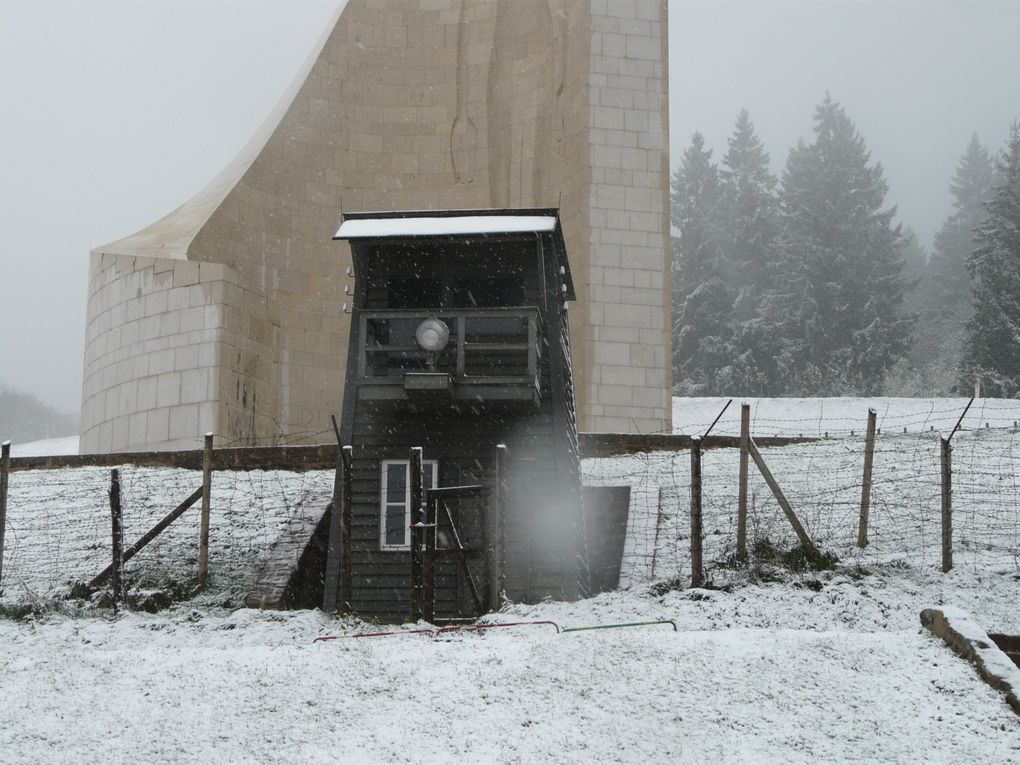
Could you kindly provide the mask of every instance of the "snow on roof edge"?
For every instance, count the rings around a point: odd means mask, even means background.
[[[445,217],[367,218],[344,220],[333,239],[351,239],[416,236],[484,235],[512,233],[538,233],[555,231],[557,217],[544,215],[495,215],[491,216],[455,216]]]

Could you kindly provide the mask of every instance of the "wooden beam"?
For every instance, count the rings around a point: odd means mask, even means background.
[[[794,530],[801,544],[813,558],[820,558],[819,552],[799,521],[778,483],[771,473],[764,461],[754,439],[749,439],[749,453],[772,492]]]
[[[202,499],[198,561],[198,579],[199,587],[205,589],[208,579],[209,540],[211,500],[211,483],[213,452],[213,433],[206,433],[203,454],[203,466]]]
[[[2,586],[3,560],[6,520],[7,502],[9,485],[10,463],[10,441],[4,441],[0,447],[0,586]]]
[[[866,434],[864,464],[862,482],[862,492],[860,509],[857,547],[864,548],[868,545],[868,529],[875,443],[876,434],[877,414],[875,409],[869,408]]]
[[[111,486],[109,492],[109,500],[111,512],[112,544],[112,556],[111,567],[113,583],[112,599],[114,612],[117,613],[124,600],[123,571],[123,531],[119,473],[118,469],[112,469],[111,474]]]
[[[740,452],[739,465],[738,504],[737,527],[737,558],[742,561],[747,560],[747,507],[749,472],[750,411],[750,404],[741,404],[741,429],[739,445]]]
[[[705,583],[702,545],[703,543],[702,511],[702,471],[700,438],[693,438],[691,452],[690,523],[691,535],[690,540],[692,576],[691,581],[692,588],[701,588]]]
[[[131,559],[181,516],[203,496],[203,489],[201,486],[177,507],[155,525],[132,545],[123,552],[121,561],[125,563]],[[112,563],[104,569],[87,584],[90,589],[96,588],[108,577],[114,572]]]
[[[951,438],[941,438],[940,443],[941,491],[942,572],[949,572],[953,567],[953,538],[952,515],[952,449],[950,441]]]

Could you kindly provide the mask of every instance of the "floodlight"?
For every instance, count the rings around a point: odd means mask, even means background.
[[[419,324],[415,334],[416,342],[422,350],[435,353],[443,350],[449,342],[450,332],[448,327],[443,321],[436,319],[426,319]]]

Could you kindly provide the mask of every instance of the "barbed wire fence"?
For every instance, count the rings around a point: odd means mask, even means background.
[[[111,469],[104,467],[14,471],[9,486],[0,603],[17,604],[47,603],[66,598],[78,584],[89,582],[111,562]],[[333,472],[327,469],[298,472],[283,470],[222,471],[214,471],[210,495],[209,588],[222,602],[240,605],[246,592],[255,584],[272,547],[290,526],[312,526],[323,514],[332,493]],[[200,503],[196,503],[124,565],[125,581],[136,591],[165,590],[194,592],[198,568]],[[126,465],[118,467],[125,547],[133,543],[202,486],[202,471],[177,468],[155,468]]]
[[[761,455],[817,549],[834,556],[842,564],[870,565],[897,562],[938,568],[942,562],[942,528],[940,435],[948,435],[966,406],[966,401],[911,402],[914,411],[902,412],[879,403],[866,546],[858,547],[868,405],[862,405],[859,418],[845,415],[845,404],[837,412],[825,413],[825,399],[804,415],[770,413],[764,401],[751,421],[751,436],[783,436],[816,440],[760,449]],[[976,400],[952,441],[952,547],[954,568],[1020,570],[1020,401]],[[582,463],[586,485],[631,485],[631,500],[621,574],[621,587],[670,579],[691,582],[691,467],[689,451],[644,453],[587,459]],[[702,456],[703,563],[709,571],[733,564],[736,558],[740,450],[736,448],[707,448]],[[751,463],[748,480],[747,535],[751,562],[798,548],[798,538],[766,482]],[[705,416],[682,419],[676,429],[689,435],[704,433],[713,422],[706,409]],[[713,429],[713,434],[739,435],[739,404]]]
[[[942,560],[940,436],[951,431],[966,401],[876,402],[878,434],[875,440],[867,547],[858,547],[868,403],[851,406],[820,399],[810,405],[770,401],[751,402],[751,435],[817,439],[761,449],[763,457],[815,546],[847,564],[903,563],[937,568]],[[110,467],[14,471],[9,483],[0,589],[0,603],[38,603],[66,597],[75,582],[87,582],[111,562]],[[954,568],[1020,570],[1020,401],[975,400],[953,441],[953,536]],[[275,543],[292,528],[306,529],[320,518],[331,498],[334,470],[273,470],[216,470],[211,487],[212,523],[209,558],[210,589],[238,604],[255,583]],[[621,586],[691,578],[690,452],[685,450],[584,458],[582,464],[584,484],[632,487],[620,580]],[[706,448],[702,460],[703,558],[707,570],[732,563],[736,555],[739,449]],[[199,469],[120,466],[125,545],[131,544],[202,485]],[[189,510],[125,565],[127,583],[136,589],[156,589],[193,584],[196,575],[200,516],[197,506]],[[751,465],[748,482],[747,533],[751,558],[796,547],[798,539],[761,474]],[[676,432],[702,435],[714,422],[723,402],[699,401],[700,409],[677,418]],[[713,434],[734,436],[740,433],[739,403],[715,424]]]

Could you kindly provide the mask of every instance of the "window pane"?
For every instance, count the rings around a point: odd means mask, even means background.
[[[423,462],[423,469],[424,487],[427,489],[436,487],[435,474],[435,464],[430,462]]]
[[[391,463],[386,466],[386,495],[385,499],[386,503],[405,503],[406,499],[406,478],[408,470],[408,463]]]
[[[387,545],[405,545],[406,511],[405,506],[401,505],[397,506],[392,506],[388,505],[386,508],[386,520],[385,539]]]

